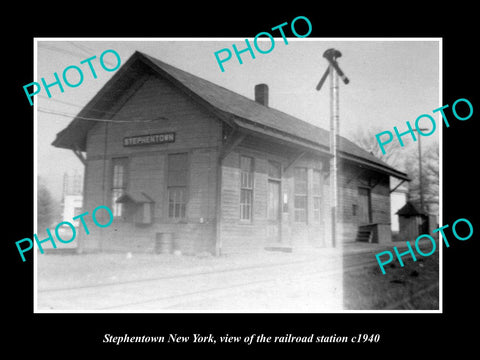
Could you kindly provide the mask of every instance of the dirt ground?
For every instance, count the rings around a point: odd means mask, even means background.
[[[418,257],[416,263],[410,258],[404,260],[405,266],[401,267],[398,261],[387,264],[383,275],[378,265],[369,267],[363,272],[352,272],[344,274],[344,308],[350,310],[366,310],[370,309],[399,310],[439,310],[439,253],[437,251],[428,257]]]
[[[37,255],[37,289],[41,291],[85,287],[168,277],[173,275],[178,276],[203,273],[220,273],[229,269],[255,269],[260,272],[263,268],[275,272],[275,267],[284,263],[296,263],[300,265],[313,259],[321,263],[326,263],[339,253],[334,249],[321,249],[314,252],[295,253],[263,252],[256,254],[217,257],[209,256],[178,256],[167,254],[127,254],[123,253],[113,254],[97,253],[77,255],[57,252],[51,254]],[[437,251],[429,257],[418,257],[416,262],[408,258],[404,258],[405,266],[401,267],[397,260],[385,266],[386,275],[382,274],[378,264],[347,272],[343,276],[343,301],[345,310],[439,310],[439,255]],[[371,250],[364,244],[355,244],[348,252],[353,253],[357,251],[362,253],[362,259],[374,258],[374,252],[379,252],[379,247],[370,244]]]
[[[70,253],[53,252],[49,254],[37,254],[36,266],[37,270],[37,282],[39,290],[88,286],[149,279],[172,276],[185,275],[208,272],[220,272],[228,269],[271,266],[284,263],[308,261],[317,256],[328,257],[337,252],[333,249],[321,249],[314,252],[287,253],[279,252],[267,252],[263,251],[256,253],[215,256],[205,254],[197,256],[178,256],[170,254],[163,254],[93,253],[78,255]]]

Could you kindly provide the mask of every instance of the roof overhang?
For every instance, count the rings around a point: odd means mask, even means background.
[[[407,181],[411,181],[407,174],[388,166],[382,166],[381,164],[372,162],[353,155],[347,153],[341,152],[340,157],[346,160],[351,161],[362,166],[362,167],[366,167],[372,170],[378,171],[382,172],[399,179]]]
[[[285,145],[324,156],[328,157],[332,157],[328,147],[298,138],[289,134],[264,126],[259,125],[245,119],[236,119],[235,124],[244,132],[250,135],[256,136],[258,137],[272,139],[280,144]]]
[[[141,75],[145,73],[146,68],[143,61],[140,53],[134,53],[127,61],[115,74],[85,106],[73,119],[67,127],[58,133],[52,145],[56,147],[80,151],[86,151],[86,143],[88,131],[98,122],[102,120],[108,120],[112,117],[116,107],[125,101],[129,94],[142,84]],[[124,94],[119,98],[118,93]],[[139,74],[138,78],[135,74]]]

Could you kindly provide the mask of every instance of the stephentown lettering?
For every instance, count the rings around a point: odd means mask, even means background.
[[[128,137],[123,138],[123,145],[126,146],[149,145],[153,144],[157,144],[170,143],[175,142],[175,133],[172,132],[170,133],[153,134],[147,135],[136,136]]]

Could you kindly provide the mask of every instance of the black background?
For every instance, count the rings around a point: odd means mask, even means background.
[[[110,4],[105,12],[91,3],[41,7],[41,11],[30,7],[17,13],[18,20],[2,23],[5,46],[2,63],[7,83],[3,90],[4,123],[3,152],[4,234],[2,244],[3,272],[7,285],[3,293],[5,317],[2,323],[4,344],[19,354],[30,351],[31,356],[46,355],[54,357],[104,353],[119,354],[129,350],[139,354],[151,353],[160,358],[185,351],[214,353],[221,350],[255,352],[262,349],[271,352],[284,352],[293,349],[297,355],[324,356],[325,352],[350,352],[384,356],[396,354],[403,356],[432,355],[447,349],[466,354],[476,341],[473,317],[476,312],[478,274],[476,262],[480,230],[477,207],[478,200],[477,169],[479,164],[476,138],[480,111],[477,86],[478,78],[478,42],[473,30],[478,19],[474,19],[475,7],[459,3],[423,8],[405,3],[385,4],[384,9],[362,4],[353,7],[345,3],[328,6],[323,3],[295,9],[287,3],[254,8],[244,3],[224,3],[217,6],[204,3],[196,9],[184,2],[179,10],[161,3],[146,5],[126,3]],[[443,37],[443,104],[451,104],[459,98],[467,98],[473,104],[474,114],[468,121],[456,121],[448,108],[450,128],[443,128],[443,224],[451,224],[459,218],[467,218],[474,224],[474,235],[467,241],[452,240],[449,248],[443,250],[443,314],[387,314],[383,313],[305,314],[33,314],[33,258],[30,252],[25,263],[21,262],[14,242],[33,235],[33,108],[28,105],[22,86],[33,81],[33,37],[250,37],[300,15],[308,17],[314,27],[310,37]],[[310,334],[348,336],[364,333],[382,335],[379,344],[296,344],[233,345],[125,344],[121,346],[102,343],[104,334],[166,336],[170,333],[189,335],[193,333],[244,336],[253,333],[272,336],[290,333],[298,336]]]

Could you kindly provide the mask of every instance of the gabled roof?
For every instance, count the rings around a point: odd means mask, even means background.
[[[81,118],[99,117],[108,112],[116,98],[113,94],[118,94],[120,90],[126,90],[131,87],[135,78],[132,73],[140,74],[146,71],[152,71],[158,75],[169,80],[175,85],[196,101],[202,104],[223,120],[246,131],[271,137],[317,152],[329,153],[329,132],[323,129],[273,108],[264,106],[253,100],[165,63],[157,59],[137,51],[129,59],[65,129],[58,133],[56,140],[51,144],[57,147],[86,151],[86,138],[88,130],[94,125],[94,121],[85,121]],[[409,180],[406,174],[393,168],[344,137],[340,137],[339,146],[339,152],[341,157],[386,173],[402,179]]]
[[[403,207],[396,212],[397,215],[408,216],[426,215],[427,214],[423,212],[418,210],[414,204],[412,202],[408,201]]]
[[[126,192],[122,195],[115,201],[118,203],[126,203],[130,202],[135,204],[150,203],[154,203],[153,199],[143,192],[139,191],[129,191],[131,192]]]

